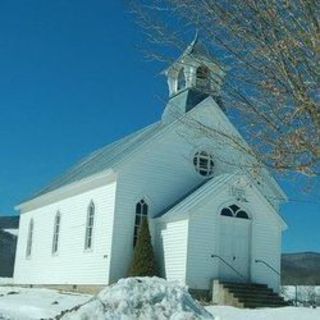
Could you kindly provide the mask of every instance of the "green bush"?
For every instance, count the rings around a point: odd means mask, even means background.
[[[148,222],[147,218],[144,218],[140,227],[136,247],[135,245],[133,260],[128,274],[130,277],[141,276],[154,276],[158,275],[156,263],[152,245]]]

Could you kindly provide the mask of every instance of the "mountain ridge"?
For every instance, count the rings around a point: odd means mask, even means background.
[[[306,252],[286,253],[282,254],[281,265],[281,283],[284,285],[320,285],[320,252],[304,251]]]

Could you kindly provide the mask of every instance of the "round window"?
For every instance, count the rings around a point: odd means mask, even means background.
[[[214,163],[212,155],[204,151],[200,151],[202,152],[198,152],[194,155],[193,162],[193,163],[197,172],[201,175],[207,177],[211,176],[213,173],[214,167]]]

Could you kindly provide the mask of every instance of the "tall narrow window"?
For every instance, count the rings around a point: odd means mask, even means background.
[[[95,210],[95,206],[93,202],[91,202],[88,208],[87,217],[86,229],[85,240],[85,249],[91,249],[92,247],[94,221]]]
[[[143,219],[147,218],[148,212],[148,204],[142,199],[136,204],[135,221],[134,231],[133,244],[134,248],[137,242],[140,226],[141,226]]]
[[[26,257],[30,257],[32,252],[32,246],[33,236],[34,222],[32,218],[29,223],[28,234],[27,242],[26,253]]]
[[[186,82],[185,75],[183,67],[182,70],[181,68],[178,74],[177,87],[177,91],[179,91],[185,88],[186,86]]]
[[[61,214],[58,212],[55,217],[54,226],[53,237],[52,248],[52,252],[53,254],[57,253],[58,249],[59,238],[60,228],[61,218]]]

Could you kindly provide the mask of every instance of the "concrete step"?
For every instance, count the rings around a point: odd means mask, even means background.
[[[251,293],[253,294],[258,293],[272,294],[274,293],[272,289],[268,288],[259,289],[255,288],[236,287],[229,286],[225,286],[223,287],[231,290],[235,292],[244,293]]]
[[[233,295],[239,302],[243,304],[245,308],[258,308],[275,307],[279,307],[288,306],[287,302],[284,301],[283,297],[280,296],[271,289],[266,286],[268,285],[260,284],[256,284],[250,283],[246,284],[244,283],[240,283],[222,282],[223,287],[233,294]]]
[[[283,301],[284,301],[283,297],[280,296],[273,292],[271,293],[259,293],[243,292],[238,292],[232,291],[233,295],[237,297],[241,297],[245,299],[249,299],[251,298],[253,299],[257,297],[267,300],[265,299],[277,299]]]
[[[280,299],[276,297],[268,298],[257,296],[255,297],[237,297],[240,302],[244,303],[248,303],[252,302],[255,303],[259,303],[263,304],[268,303],[281,304],[285,303],[285,301]]]
[[[246,287],[263,288],[269,288],[266,284],[252,283],[233,282],[224,281],[220,281],[221,284],[228,286]]]

